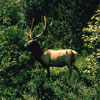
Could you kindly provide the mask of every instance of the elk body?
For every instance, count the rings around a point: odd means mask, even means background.
[[[37,39],[44,33],[42,32],[38,35],[33,39],[32,39],[29,41],[24,45],[26,49],[27,49],[32,52],[32,55],[35,56],[36,60],[40,62],[42,65],[42,67],[47,69],[47,76],[49,80],[50,76],[50,67],[62,67],[66,65],[68,66],[69,70],[69,78],[73,69],[75,69],[79,74],[79,70],[78,69],[74,64],[76,60],[78,53],[75,51],[71,49],[70,49],[54,50],[50,49],[43,51],[40,47],[40,46],[37,41]],[[45,30],[46,26],[46,17],[44,17],[44,22],[45,26],[44,24],[44,29],[42,30]],[[31,39],[31,35],[29,35],[30,37]]]

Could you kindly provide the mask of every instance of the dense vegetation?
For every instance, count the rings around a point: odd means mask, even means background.
[[[99,100],[100,98],[100,42],[100,4],[99,0],[60,0],[5,0],[1,0],[0,3],[0,100]],[[31,56],[31,52],[26,51],[24,48],[24,44],[29,40],[26,35],[30,30],[31,22],[33,17],[35,18],[34,25],[35,29],[37,25],[41,26],[36,30],[34,30],[33,37],[41,32],[43,27],[43,18],[44,14],[47,18],[47,29],[38,41],[41,46],[41,48],[45,49],[50,48],[54,49],[63,48],[71,48],[77,50],[80,54],[75,64],[79,69],[83,78],[80,80],[77,72],[73,70],[72,76],[69,81],[68,76],[69,71],[66,65],[64,68],[51,68],[51,77],[49,81],[46,77],[46,71],[42,68],[40,63],[37,62],[33,56]],[[48,26],[52,20],[52,26]]]

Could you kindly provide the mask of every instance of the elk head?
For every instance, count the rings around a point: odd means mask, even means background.
[[[27,33],[27,37],[28,36],[30,40],[24,45],[25,48],[31,51],[33,52],[31,53],[36,53],[39,49],[40,51],[40,47],[38,43],[37,42],[37,41],[44,32],[44,31],[46,28],[46,16],[44,16],[44,24],[43,31],[41,33],[37,35],[33,38],[32,37],[33,28],[34,18],[32,20],[31,29],[29,33]],[[38,28],[40,26],[35,27]]]

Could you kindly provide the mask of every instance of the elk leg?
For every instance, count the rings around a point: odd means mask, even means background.
[[[47,78],[50,79],[50,70],[48,66],[47,69]]]
[[[70,79],[72,75],[73,68],[71,67],[69,67],[69,74],[68,78]]]

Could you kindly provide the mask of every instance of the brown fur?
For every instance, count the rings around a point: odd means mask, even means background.
[[[68,66],[69,70],[69,77],[71,77],[72,70],[73,68],[80,74],[78,69],[74,64],[78,54],[77,52],[71,49],[56,50],[49,49],[45,51],[44,51],[42,56],[41,57],[42,60],[45,65],[44,67],[47,68],[48,76],[49,79],[50,75],[50,71],[49,67],[62,67],[66,65]]]
[[[75,62],[75,57],[74,53],[71,49],[63,50],[55,50],[50,49],[46,50],[43,54],[41,58],[46,65],[51,66],[59,67],[60,66],[61,67],[65,65],[69,66],[68,67],[72,66],[70,65]]]

